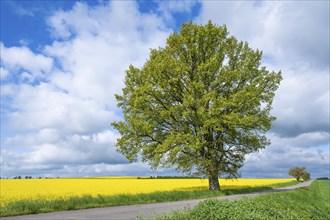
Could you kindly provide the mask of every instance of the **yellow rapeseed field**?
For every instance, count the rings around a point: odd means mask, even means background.
[[[80,178],[40,179],[0,179],[0,192],[1,197],[0,206],[2,207],[13,201],[22,200],[52,200],[58,198],[68,198],[74,196],[92,195],[90,196],[105,195],[132,194],[149,193],[159,191],[190,190],[208,189],[208,179],[152,179],[142,178],[142,179],[123,177],[102,177],[100,178]],[[248,186],[260,186],[293,181],[295,179],[238,179],[236,180],[220,179],[220,184],[223,189],[247,187]]]

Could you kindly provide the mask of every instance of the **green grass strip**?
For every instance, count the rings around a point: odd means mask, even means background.
[[[330,180],[318,180],[319,189],[323,199],[329,204],[330,204]],[[330,219],[330,216],[329,217]]]

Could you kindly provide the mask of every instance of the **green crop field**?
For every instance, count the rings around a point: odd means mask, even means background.
[[[330,219],[330,180],[318,180],[313,182],[311,186],[297,189],[291,191],[266,194],[267,195],[261,195],[255,198],[245,199],[231,202],[212,199],[202,202],[192,209],[190,210],[175,212],[171,214],[159,217],[157,219],[167,220],[185,219],[189,220],[200,219],[215,219],[220,220],[222,219],[231,220],[270,219],[281,219],[285,220],[292,219],[319,219],[321,220]]]

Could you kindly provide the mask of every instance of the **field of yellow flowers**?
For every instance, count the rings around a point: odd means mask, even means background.
[[[166,191],[204,190],[208,189],[208,179],[154,179],[130,177],[104,177],[100,178],[70,178],[48,179],[0,179],[1,186],[0,190],[1,196],[0,206],[2,207],[9,203],[21,200],[44,200],[65,199],[74,196],[83,196],[87,195],[96,196],[101,195],[108,196],[122,194],[136,194],[157,192]],[[236,180],[220,179],[220,184],[223,189],[231,189],[236,188],[262,186],[293,181],[293,179],[238,179]]]

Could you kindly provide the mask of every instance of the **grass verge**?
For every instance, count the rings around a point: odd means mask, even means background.
[[[60,211],[81,209],[113,206],[126,205],[141,204],[163,202],[184,200],[204,198],[209,198],[218,196],[240,194],[261,191],[298,184],[297,180],[285,183],[269,185],[260,187],[249,187],[237,189],[227,189],[219,191],[209,191],[206,189],[202,190],[182,191],[158,192],[144,194],[130,195],[126,195],[104,196],[100,195],[95,197],[91,196],[72,197],[64,199],[58,199],[49,201],[45,200],[22,200],[10,203],[0,209],[0,217],[22,215],[29,214],[33,214]]]
[[[253,219],[257,220],[262,219],[283,219],[287,220],[292,219],[329,219],[330,215],[330,202],[329,204],[330,192],[329,187],[330,181],[314,181],[310,187],[301,188],[286,192],[274,193],[263,195],[253,198],[239,200],[231,202],[212,199],[202,202],[190,210],[180,211],[167,215],[155,218],[159,220],[174,220],[178,219],[183,220],[208,219],[210,220],[215,219],[219,220],[223,219],[230,220],[244,220]]]
[[[325,201],[330,205],[330,180],[318,180],[319,189],[322,196]],[[330,220],[330,215],[329,218]]]

